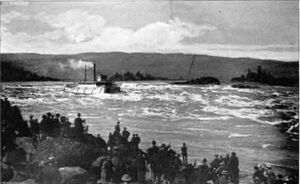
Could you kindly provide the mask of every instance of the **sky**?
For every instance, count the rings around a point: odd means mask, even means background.
[[[155,0],[149,1],[134,1],[125,1],[69,2],[1,2],[1,53],[22,53],[61,54],[71,54],[87,52],[143,52],[200,54],[230,57],[246,57],[287,61],[298,61],[298,31],[299,27],[298,18],[298,1],[162,1]]]

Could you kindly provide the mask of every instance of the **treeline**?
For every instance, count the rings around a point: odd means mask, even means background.
[[[257,70],[258,71],[254,72],[249,69],[246,75],[241,75],[240,77],[236,77],[231,79],[231,82],[247,82],[245,81],[252,82],[256,82],[264,84],[274,85],[281,86],[285,86],[298,87],[299,85],[298,81],[299,79],[298,77],[292,78],[281,77],[279,78],[274,77],[269,71],[265,70],[263,70],[261,66],[258,66]]]
[[[13,63],[7,62],[1,62],[1,81],[5,82],[20,81],[58,81],[58,79],[37,75],[38,74],[28,71],[24,70],[24,68],[19,66],[15,66]]]
[[[126,73],[122,74],[120,74],[117,72],[112,76],[108,79],[110,80],[117,81],[135,81],[152,80],[167,80],[167,78],[162,77],[158,77],[154,76],[149,73],[144,74],[140,72],[139,71],[135,73],[135,74],[128,71]]]

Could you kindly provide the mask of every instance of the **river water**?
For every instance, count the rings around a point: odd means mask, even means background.
[[[292,112],[297,114],[291,119],[298,119],[299,98],[297,88],[266,86],[260,86],[256,89],[241,89],[233,88],[229,85],[211,86],[172,85],[165,82],[124,82],[120,84],[124,93],[116,94],[86,95],[75,95],[64,92],[63,88],[64,82],[30,82],[26,83],[3,83],[1,97],[7,96],[11,103],[20,107],[24,118],[28,119],[31,114],[40,120],[42,114],[49,112],[58,113],[68,117],[72,123],[79,111],[89,126],[89,131],[94,134],[99,134],[107,141],[108,134],[113,131],[114,124],[119,120],[122,127],[126,126],[130,132],[139,134],[142,140],[141,147],[145,149],[151,146],[151,142],[154,138],[158,144],[171,144],[173,149],[179,152],[183,142],[187,143],[189,161],[200,163],[202,159],[206,158],[211,162],[215,153],[224,155],[229,151],[236,151],[240,161],[241,180],[244,184],[250,182],[254,164],[269,162],[279,172],[285,173],[289,169],[298,169],[298,151],[285,149],[287,141],[286,136],[281,133],[278,128],[273,125],[284,121],[279,114],[283,112]],[[296,145],[299,139],[293,139]]]

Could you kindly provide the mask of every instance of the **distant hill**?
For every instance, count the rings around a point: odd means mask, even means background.
[[[49,78],[51,77],[40,76],[35,73],[28,71],[24,70],[23,68],[19,66],[15,66],[14,63],[5,62],[1,62],[1,81],[5,82],[20,81],[56,81],[59,79]]]
[[[97,72],[103,74],[110,76],[114,75],[116,72],[120,73],[128,71],[135,73],[138,71],[142,73],[150,73],[155,76],[172,79],[187,78],[198,78],[206,76],[214,76],[222,82],[229,82],[232,77],[240,76],[248,71],[248,69],[255,70],[258,65],[268,70],[273,76],[279,77],[294,78],[299,76],[299,66],[298,61],[292,62],[285,62],[270,60],[263,60],[247,58],[231,58],[201,55],[196,56],[195,61],[189,74],[188,71],[192,61],[192,54],[169,54],[147,53],[130,53],[112,52],[110,53],[86,53],[71,55],[46,55],[29,53],[27,54],[20,53],[16,54],[1,54],[1,62],[11,62],[27,70],[38,74],[39,75],[67,80],[82,80],[84,77],[84,68],[76,68],[68,66],[70,59],[76,60],[91,61],[97,64]],[[93,79],[93,71],[91,67],[88,71],[88,79]]]

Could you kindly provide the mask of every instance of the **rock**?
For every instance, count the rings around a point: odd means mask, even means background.
[[[63,167],[58,169],[62,177],[62,183],[86,183],[88,179],[88,172],[86,170],[79,167]]]
[[[203,77],[194,79],[184,82],[175,82],[172,84],[187,85],[185,84],[194,85],[209,85],[207,84],[216,85],[220,85],[220,81],[216,78],[208,76],[209,77]]]
[[[105,156],[100,156],[102,157],[98,157],[92,164],[92,167],[95,168],[99,168],[100,167],[101,169],[103,162],[109,157]]]
[[[231,82],[244,82],[245,80],[245,78],[241,77],[235,77],[231,79]]]
[[[30,160],[30,156],[34,154],[35,153],[35,149],[32,142],[32,139],[28,137],[17,137],[16,139],[16,143],[19,147],[23,148],[27,155],[26,160],[28,163]]]
[[[188,81],[189,84],[199,84],[204,85],[209,84],[220,85],[220,81],[217,79],[213,77],[202,77],[200,78],[199,78]]]
[[[90,167],[95,159],[101,155],[101,151],[95,147],[95,146],[84,143],[79,142],[66,138],[61,139],[57,139],[49,138],[39,143],[36,150],[33,161],[37,163],[45,162],[47,161],[49,157],[54,156],[57,162],[59,167],[72,166],[79,166],[86,169]]]
[[[237,88],[246,89],[244,88],[248,89],[255,89],[259,87],[255,86],[252,86],[244,84],[234,84],[230,86],[234,88]]]
[[[23,180],[22,184],[36,184],[35,180],[33,179],[28,179],[24,181]]]
[[[3,161],[5,163],[9,165],[13,165],[11,166],[18,165],[26,161],[26,153],[24,149],[20,147],[18,147],[14,150],[10,151],[4,156]]]
[[[5,164],[1,162],[1,182],[7,182],[12,179],[14,175],[13,170],[11,167],[6,164]]]

